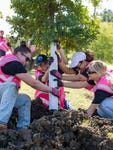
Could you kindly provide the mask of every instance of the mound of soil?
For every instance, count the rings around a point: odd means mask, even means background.
[[[33,100],[32,105],[32,114],[31,118],[32,122],[30,126],[29,127],[29,134],[32,141],[26,144],[26,141],[23,136],[21,136],[19,132],[15,130],[14,131],[14,126],[16,123],[17,111],[16,109],[14,113],[13,111],[13,115],[10,119],[9,124],[9,128],[11,129],[0,131],[0,148],[7,150],[113,150],[113,120],[105,119],[98,116],[88,117],[85,111],[81,109],[77,111],[68,111],[64,110],[56,111],[50,111],[42,106],[41,104],[35,101],[35,103]]]

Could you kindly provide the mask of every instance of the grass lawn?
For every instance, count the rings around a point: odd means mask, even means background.
[[[80,108],[87,109],[90,104],[92,99],[93,99],[93,93],[85,89],[75,89],[65,88],[65,92],[66,91],[70,92],[68,94],[67,92],[67,96],[70,101],[70,102],[75,108],[76,109]]]

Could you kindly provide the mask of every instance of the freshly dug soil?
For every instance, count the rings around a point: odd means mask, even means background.
[[[9,129],[7,130],[0,131],[0,149],[5,150],[113,150],[113,120],[105,119],[101,118],[98,116],[94,116],[89,118],[86,113],[85,110],[80,109],[77,111],[68,111],[64,110],[54,111],[50,111],[42,106],[40,102],[39,104],[36,100],[32,102],[31,116],[31,120],[32,122],[29,128],[32,141],[32,142],[26,144],[26,140],[22,137],[18,131],[14,130],[16,124],[17,110],[14,110],[14,111],[11,117],[8,125]]]

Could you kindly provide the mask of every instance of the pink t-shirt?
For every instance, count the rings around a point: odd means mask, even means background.
[[[2,37],[0,37],[0,50],[2,50],[6,52],[9,50],[9,47],[8,47],[6,38]]]

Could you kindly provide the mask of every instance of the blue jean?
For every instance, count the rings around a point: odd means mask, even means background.
[[[109,97],[109,98],[104,99],[104,101],[100,104],[98,110],[97,108],[97,112],[101,117],[106,118],[113,119],[113,97]]]
[[[4,83],[0,83],[0,123],[5,124],[7,124],[11,115],[13,108],[16,107],[18,108],[18,117],[17,128],[24,128],[30,125],[30,114],[31,102],[30,97],[25,94],[18,94],[18,89],[15,83],[10,82],[6,82]]]
[[[75,109],[70,103],[68,99],[66,97],[64,104],[64,109],[74,110]]]
[[[0,49],[0,56],[2,56],[6,55],[6,52]]]

